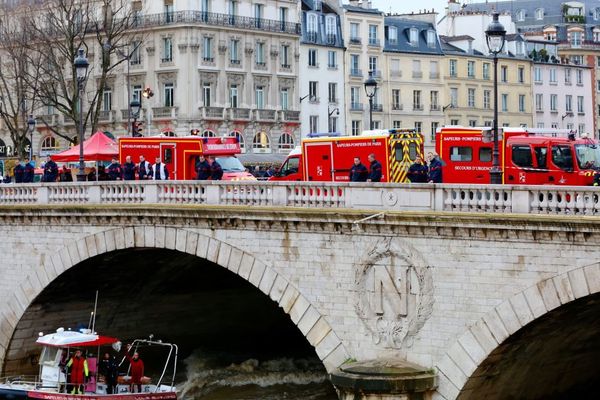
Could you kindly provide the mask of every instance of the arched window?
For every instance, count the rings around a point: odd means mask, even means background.
[[[59,144],[57,140],[52,136],[47,136],[42,140],[41,147],[41,152],[44,153],[53,153],[59,150]]]
[[[336,25],[337,19],[335,15],[327,15],[326,18],[326,34],[335,36],[337,33]]]
[[[535,10],[535,16],[536,20],[543,20],[544,18],[544,10],[543,8],[539,8]]]
[[[315,33],[318,31],[317,26],[317,15],[313,13],[309,13],[307,19],[307,31],[310,33]]]
[[[240,146],[241,151],[244,152],[245,152],[246,146],[245,148],[245,143],[243,135],[238,131],[231,131],[229,135],[231,137],[235,137],[237,140]]]
[[[176,137],[176,135],[173,131],[169,130],[167,130],[163,132],[164,136],[171,137]]]
[[[283,133],[279,138],[278,142],[278,146],[280,150],[289,150],[294,148],[294,136],[289,133]]]
[[[210,137],[214,137],[216,136],[215,132],[209,129],[203,131],[201,137],[207,138]]]
[[[417,46],[418,44],[418,29],[416,28],[411,28],[409,32],[409,36],[410,44],[413,46]]]
[[[254,136],[253,143],[253,149],[258,150],[258,152],[268,152],[270,149],[270,145],[268,135],[263,131],[264,132],[259,132]]]
[[[522,9],[517,12],[516,17],[517,21],[521,22],[525,20],[526,11],[523,9]]]

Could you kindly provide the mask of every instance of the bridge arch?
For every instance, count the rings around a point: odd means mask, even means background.
[[[4,357],[19,321],[28,308],[47,286],[64,272],[90,258],[114,251],[138,248],[153,248],[177,251],[202,258],[229,270],[248,282],[279,305],[314,348],[317,355],[329,373],[349,358],[349,354],[343,344],[326,319],[292,283],[270,265],[249,252],[240,249],[224,241],[183,228],[149,226],[122,227],[105,230],[72,241],[52,254],[43,256],[41,265],[36,266],[35,273],[30,274],[14,291],[6,306],[0,312],[0,366],[4,365]]]
[[[469,328],[449,349],[436,366],[439,376],[438,394],[444,399],[501,398],[502,393],[485,393],[482,389],[483,381],[503,368],[493,366],[511,356],[510,350],[515,354],[526,350],[538,354],[545,344],[527,344],[535,333],[544,332],[543,324],[548,324],[554,319],[560,319],[553,324],[562,324],[560,318],[588,311],[596,315],[600,309],[600,262],[589,266],[577,268],[544,280],[514,295],[497,306]],[[592,329],[592,335],[598,336],[598,329]],[[522,375],[526,375],[531,372],[523,368]],[[570,333],[563,333],[561,328],[561,335],[568,337]],[[550,338],[544,337],[540,342],[545,342]],[[592,324],[599,325],[596,317]],[[536,382],[537,386],[544,386],[540,382]],[[533,330],[528,336],[527,330]],[[563,340],[566,345],[570,344]]]

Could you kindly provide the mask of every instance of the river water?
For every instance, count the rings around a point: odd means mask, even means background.
[[[178,382],[186,381],[178,385],[182,399],[207,400],[275,400],[285,399],[292,400],[336,400],[337,396],[320,361],[316,358],[273,358],[260,361],[256,358],[248,358],[240,362],[231,362],[231,354],[210,354],[201,350],[197,350],[184,360],[185,374]]]

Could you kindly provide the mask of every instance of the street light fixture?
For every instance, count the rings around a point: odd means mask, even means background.
[[[87,71],[89,66],[89,62],[85,55],[85,51],[82,49],[78,49],[78,54],[74,61],[74,67],[76,72],[76,76],[78,88],[79,102],[79,125],[78,129],[79,147],[79,170],[77,174],[77,181],[85,181],[86,179],[84,157],[84,151],[83,144],[84,140],[83,107],[83,91],[87,76]]]
[[[365,91],[367,96],[369,100],[369,122],[370,130],[374,129],[373,122],[373,115],[372,117],[373,109],[373,100],[378,90],[377,85],[378,87],[377,81],[373,77],[373,72],[369,70],[369,76],[364,83]]]
[[[36,121],[33,115],[29,115],[27,122],[28,127],[28,131],[30,135],[29,157],[30,163],[33,159],[33,133],[35,129],[36,123]]]
[[[154,93],[150,87],[146,87],[142,92],[142,96],[148,100],[149,100],[154,96]],[[146,130],[148,136],[150,132],[150,127],[151,119],[149,107],[148,107],[146,111],[147,117],[147,123]],[[146,103],[150,104],[150,102],[149,101]]]
[[[497,73],[498,55],[503,49],[505,42],[506,31],[504,27],[499,21],[499,12],[494,12],[492,21],[488,26],[486,33],[487,44],[489,51],[493,54],[494,58],[494,110],[493,133],[493,140],[492,167],[490,171],[490,178],[491,184],[502,184],[502,171],[500,167],[499,156],[499,146],[498,141],[499,137],[498,132],[498,78]]]
[[[133,137],[141,136],[139,132],[138,133],[137,123],[137,119],[139,118],[141,107],[141,103],[139,100],[135,99],[130,102],[131,115],[133,118],[133,122],[131,128]]]

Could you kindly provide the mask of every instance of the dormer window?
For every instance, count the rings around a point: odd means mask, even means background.
[[[427,33],[427,43],[429,48],[435,48],[436,46],[436,35],[435,31],[431,30],[428,30]]]
[[[596,42],[600,42],[600,27],[597,27],[593,28],[593,41]]]
[[[335,15],[327,15],[325,19],[326,23],[326,29],[327,43],[330,44],[334,44],[336,43],[337,35],[337,20]]]
[[[543,8],[539,8],[535,10],[535,16],[536,20],[543,20],[544,18],[544,10]]]
[[[418,29],[416,28],[411,28],[409,32],[409,37],[410,45],[415,46],[419,45],[418,44]]]
[[[556,39],[557,31],[555,27],[548,27],[543,30],[544,38],[549,41],[556,41]]]
[[[518,11],[516,15],[516,20],[520,22],[524,21],[525,19],[526,11],[523,9],[522,9]]]
[[[398,40],[398,34],[397,27],[393,26],[389,26],[391,27],[388,27],[388,40],[390,44],[397,44]]]
[[[593,19],[596,21],[600,19],[600,8],[595,8],[593,11]]]
[[[310,33],[316,33],[317,31],[317,15],[310,13],[312,14],[308,14],[307,21],[307,31]]]

